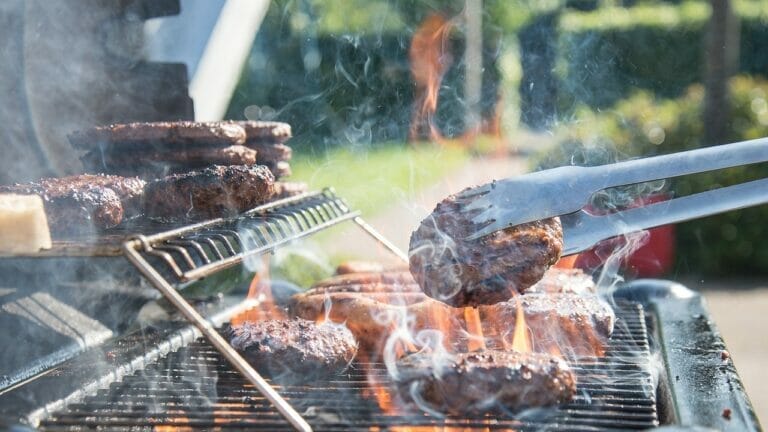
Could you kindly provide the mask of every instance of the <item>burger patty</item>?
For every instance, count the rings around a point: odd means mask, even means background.
[[[456,307],[492,304],[509,299],[514,293],[521,293],[541,279],[547,269],[559,259],[563,246],[562,228],[559,218],[545,219],[507,228],[474,240],[466,239],[479,228],[470,220],[475,214],[460,211],[470,200],[458,201],[457,196],[450,196],[436,206],[434,210],[420,225],[410,238],[409,256],[410,270],[422,290],[431,297]]]
[[[258,163],[262,164],[267,163],[276,163],[282,161],[289,161],[292,157],[292,148],[284,144],[270,144],[272,143],[264,144],[259,143],[257,144],[246,144],[247,147],[258,153]]]
[[[172,173],[186,172],[191,169],[202,168],[211,165],[254,165],[257,160],[257,151],[241,145],[234,145],[226,147],[208,147],[198,146],[179,149],[174,149],[138,151],[120,150],[105,151],[100,149],[91,150],[80,158],[86,170],[97,171],[105,171],[113,173],[137,175],[144,177],[159,177]]]
[[[547,354],[525,353],[502,351],[482,351],[457,354],[448,359],[433,359],[430,355],[414,354],[403,358],[397,362],[398,375],[396,379],[400,395],[404,400],[416,402],[420,407],[446,414],[459,416],[490,412],[518,411],[527,408],[551,406],[566,403],[574,398],[576,391],[576,377],[565,361]]]
[[[280,179],[285,177],[289,177],[292,173],[292,171],[289,163],[285,161],[279,161],[275,162],[261,162],[264,166],[268,167],[276,179]]]
[[[465,333],[464,309],[450,307],[425,295],[406,272],[391,271],[378,273],[356,273],[335,276],[318,283],[305,292],[293,295],[289,302],[289,311],[294,316],[314,320],[327,316],[335,322],[344,322],[356,336],[365,350],[377,353],[393,330],[393,322],[406,316],[411,322],[411,333],[426,329],[436,329],[453,334]],[[536,352],[561,352],[567,357],[602,356],[614,326],[615,316],[611,307],[594,294],[559,293],[550,285],[552,292],[525,294],[499,304],[479,306],[478,311],[488,346],[509,347],[514,333],[519,299]],[[547,275],[558,275],[559,271],[551,269]],[[459,346],[463,342],[455,340]]]
[[[274,194],[274,177],[266,167],[258,165],[247,166],[243,165],[213,166],[197,171],[172,175],[148,184],[145,189],[145,211],[147,216],[155,218],[186,219],[215,218],[232,215],[255,207],[271,199]]]
[[[352,333],[344,325],[326,324],[316,324],[309,320],[295,319],[293,320],[280,320],[250,321],[226,328],[224,334],[234,348],[242,354],[256,369],[273,377],[293,374],[299,379],[313,378],[337,374],[345,370],[357,353],[357,343]]]
[[[362,350],[371,357],[372,361],[378,359],[388,338],[398,326],[408,323],[409,331],[416,332],[427,329],[439,329],[450,333],[463,331],[462,324],[462,310],[450,307],[423,294],[415,284],[401,284],[370,283],[364,284],[337,285],[317,287],[292,296],[289,302],[289,315],[310,320],[327,319],[339,323],[345,323],[359,341]]]
[[[317,283],[312,287],[314,291],[318,291],[323,288],[339,286],[370,285],[383,284],[388,285],[403,286],[408,285],[414,288],[414,293],[419,291],[413,278],[407,270],[392,270],[390,271],[370,271],[341,274],[331,277]]]
[[[308,187],[306,183],[300,182],[275,182],[275,194],[274,198],[287,198],[299,195],[308,191]]]
[[[124,215],[131,216],[140,214],[141,204],[145,183],[142,179],[99,174],[83,174],[59,178],[47,178],[31,183],[0,186],[0,193],[13,193],[25,195],[39,195],[43,200],[49,226],[54,234],[75,233],[94,229],[108,229],[120,224]]]
[[[169,146],[190,145],[221,146],[241,145],[246,142],[246,131],[243,126],[232,122],[210,122],[174,121],[172,122],[139,122],[101,126],[71,133],[68,137],[73,147],[87,150],[120,148],[135,151],[148,151],[152,149],[163,149]]]
[[[586,295],[597,293],[597,287],[591,276],[578,269],[563,269],[554,267],[547,270],[544,274],[541,280],[525,290],[525,294],[534,293],[540,293],[561,294],[559,293]]]
[[[292,135],[291,127],[288,123],[265,121],[236,121],[234,123],[242,127],[246,133],[246,144],[250,146],[267,143],[282,143],[290,139]]]
[[[511,343],[514,332],[518,307],[523,307],[525,322],[533,344],[533,350],[537,352],[559,352],[567,358],[590,356],[600,357],[604,355],[608,340],[612,334],[616,319],[612,307],[595,295],[581,295],[569,293],[552,294],[548,293],[533,293],[521,295],[505,302],[479,308],[481,320],[486,323],[504,323],[504,328],[490,328],[485,337],[497,346],[507,346]]]
[[[351,260],[349,261],[344,261],[338,265],[335,271],[335,275],[342,275],[354,273],[374,273],[383,272],[385,268],[384,265],[378,262]]]

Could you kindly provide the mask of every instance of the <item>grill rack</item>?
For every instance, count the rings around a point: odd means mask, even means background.
[[[242,263],[246,258],[269,253],[278,247],[345,221],[352,220],[366,233],[399,258],[407,262],[407,256],[360,217],[360,212],[354,211],[329,188],[318,192],[310,192],[276,201],[257,207],[233,218],[220,218],[152,235],[138,235],[125,242],[122,248],[126,257],[185,318],[197,327],[210,344],[263,395],[296,430],[309,431],[313,430],[302,416],[281,397],[275,390],[215,329],[177,290],[182,284],[189,283]]]
[[[573,402],[546,411],[543,418],[516,418],[509,416],[438,419],[417,411],[390,413],[382,411],[373,397],[365,393],[371,389],[370,378],[374,374],[377,390],[391,389],[385,367],[379,363],[355,363],[344,375],[306,385],[277,385],[281,393],[302,410],[317,431],[366,430],[409,430],[442,430],[447,427],[462,430],[544,430],[581,431],[643,430],[659,426],[654,381],[650,365],[650,350],[643,306],[637,303],[622,301],[616,308],[618,322],[604,358],[584,357],[570,364],[577,376],[579,390]],[[281,431],[289,427],[272,409],[268,401],[244,383],[236,371],[204,340],[197,340],[124,379],[47,417],[39,424],[42,431],[77,430],[107,428],[111,430],[138,430],[168,426],[183,428],[209,428]]]

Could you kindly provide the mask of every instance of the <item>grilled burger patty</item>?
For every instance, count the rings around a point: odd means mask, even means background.
[[[289,302],[289,312],[292,316],[312,320],[322,319],[326,317],[334,322],[345,323],[359,341],[362,350],[376,360],[388,338],[398,324],[403,322],[407,316],[410,329],[416,332],[423,329],[440,329],[451,333],[462,331],[462,310],[450,307],[424,295],[414,283],[388,283],[381,278],[377,282],[355,283],[343,283],[338,276],[328,284],[322,283],[307,291],[293,295]]]
[[[289,177],[292,173],[292,170],[289,163],[286,161],[278,161],[276,162],[259,162],[270,169],[276,179],[280,179],[285,177]]]
[[[145,151],[128,150],[114,151],[104,151],[100,149],[95,149],[88,152],[80,158],[86,170],[99,171],[105,171],[122,174],[133,174],[148,177],[155,177],[162,176],[172,173],[184,172],[192,169],[206,167],[213,164],[226,165],[254,165],[257,160],[257,151],[241,145],[233,145],[226,147],[209,147],[197,146],[178,149],[171,148],[162,150],[152,149]]]
[[[286,182],[280,181],[275,183],[275,194],[274,198],[278,199],[287,198],[299,195],[308,191],[308,184],[301,182]]]
[[[431,297],[456,307],[492,304],[509,299],[515,293],[521,293],[541,279],[547,269],[559,259],[563,246],[562,228],[559,218],[546,219],[507,228],[475,240],[465,239],[478,229],[470,219],[475,215],[460,211],[463,205],[471,201],[458,202],[456,196],[449,196],[436,207],[411,236],[409,251],[410,270],[422,290]]]
[[[156,218],[187,219],[213,218],[235,214],[250,209],[271,199],[274,194],[274,177],[266,167],[258,165],[234,165],[232,166],[212,166],[201,170],[180,174],[171,175],[148,184],[145,189],[145,211],[147,216]]]
[[[275,143],[276,144],[282,143],[290,139],[292,135],[291,127],[288,123],[265,121],[235,121],[234,123],[242,127],[246,133],[246,144],[250,146],[254,145]]]
[[[334,276],[316,284],[309,290],[293,295],[289,302],[289,311],[294,316],[314,320],[328,316],[335,322],[344,322],[360,341],[361,347],[376,353],[392,331],[392,321],[405,316],[412,320],[411,331],[416,332],[423,329],[442,329],[449,332],[463,332],[464,310],[448,306],[425,295],[415,283],[409,273],[401,271],[355,273]],[[483,305],[478,308],[487,341],[493,346],[502,347],[510,343],[514,331],[519,298],[536,352],[552,352],[557,349],[567,356],[602,356],[614,326],[615,316],[611,307],[594,294],[568,291],[571,279],[577,287],[586,275],[571,270],[549,269],[544,279],[555,280],[562,284],[562,289],[550,282],[544,293],[528,293],[494,305]]]
[[[311,321],[299,319],[281,320],[250,321],[226,328],[224,334],[234,348],[242,354],[255,368],[272,376],[282,376],[286,374],[300,374],[300,378],[324,376],[340,373],[350,364],[357,352],[357,343],[352,333],[344,325],[326,324],[316,324]]]
[[[597,293],[597,287],[591,276],[585,273],[580,269],[564,269],[553,267],[546,271],[541,280],[525,290],[525,294],[535,293],[568,294],[590,295]]]
[[[327,278],[313,285],[312,290],[317,291],[326,287],[362,285],[380,284],[393,285],[399,287],[408,287],[414,289],[418,293],[418,289],[415,285],[415,281],[408,271],[404,270],[393,270],[389,271],[370,271],[341,274]]]
[[[603,357],[609,339],[613,332],[616,319],[612,307],[595,295],[582,295],[570,293],[528,293],[494,305],[480,306],[479,311],[482,321],[504,323],[503,333],[496,332],[488,332],[487,339],[501,346],[510,343],[513,336],[518,307],[523,308],[527,330],[531,336],[535,352],[561,352],[563,356],[570,358],[588,356]]]
[[[398,374],[397,381],[400,394],[405,401],[412,401],[431,410],[452,415],[480,414],[490,411],[518,411],[525,408],[552,406],[572,400],[576,392],[576,377],[566,362],[547,354],[525,353],[505,351],[482,351],[457,354],[450,359],[436,361],[424,354],[413,354],[398,361]]]
[[[292,148],[284,144],[275,144],[269,143],[265,144],[257,143],[255,144],[246,144],[247,147],[258,153],[258,163],[262,164],[269,163],[276,163],[282,161],[289,161],[292,157]]]
[[[60,178],[47,178],[31,183],[0,186],[0,193],[13,193],[25,195],[39,195],[43,199],[48,223],[52,231],[57,234],[83,231],[91,228],[106,229],[118,225],[122,220],[124,215],[132,216],[140,213],[140,203],[143,195],[144,181],[137,178],[98,174],[82,174]]]
[[[223,146],[242,145],[246,140],[246,130],[241,126],[233,122],[210,122],[175,121],[171,122],[139,122],[101,126],[71,133],[68,137],[70,142],[74,147],[89,150],[93,149],[122,148],[130,150],[148,151],[153,148],[161,149],[171,145],[185,144],[190,145]]]

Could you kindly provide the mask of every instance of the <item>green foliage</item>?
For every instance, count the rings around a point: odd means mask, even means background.
[[[270,278],[274,281],[283,281],[305,289],[320,281],[329,277],[333,274],[333,269],[327,263],[321,253],[316,253],[302,244],[301,247],[288,247],[279,249],[276,251],[271,263],[270,272]]]
[[[307,182],[313,190],[331,186],[355,208],[362,211],[365,216],[375,215],[379,211],[401,200],[410,200],[414,193],[442,178],[451,170],[460,166],[468,156],[466,152],[459,148],[437,147],[426,143],[410,146],[400,143],[384,143],[361,151],[356,151],[345,148],[336,148],[320,154],[302,153],[295,155],[292,164],[293,173],[291,180]]]
[[[546,167],[569,164],[588,165],[607,163],[629,158],[671,153],[701,147],[704,127],[701,118],[704,100],[704,91],[700,85],[693,85],[678,99],[657,99],[648,92],[639,92],[608,110],[593,112],[585,109],[577,112],[575,121],[559,128],[559,148],[536,160],[539,166]],[[763,206],[702,219],[678,225],[678,236],[677,271],[711,275],[768,274],[768,207]],[[736,76],[730,83],[731,102],[728,142],[768,136],[768,80]],[[768,177],[768,166],[761,164],[734,168],[717,172],[685,177],[672,182],[668,187],[674,195],[680,196],[755,179]]]
[[[561,16],[559,50],[564,66],[561,70],[562,80],[560,85],[561,107],[566,112],[581,103],[597,108],[609,107],[637,89],[651,90],[656,96],[673,97],[681,95],[689,85],[702,81],[703,55],[703,43],[711,9],[708,2],[687,1],[679,5],[663,4],[642,4],[630,8],[608,7],[589,12],[568,12]],[[743,0],[736,3],[736,12],[741,22],[740,71],[744,73],[768,75],[768,2]]]
[[[699,26],[705,23],[710,14],[710,7],[708,3],[698,2],[686,2],[680,5],[662,4],[643,4],[631,8],[611,7],[600,8],[590,12],[570,12],[563,15],[560,25],[563,33],[572,33],[612,31],[637,27],[670,28],[675,28],[679,26]]]

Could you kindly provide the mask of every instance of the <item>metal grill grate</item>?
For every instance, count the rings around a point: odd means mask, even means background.
[[[571,403],[552,410],[534,420],[521,420],[508,417],[440,420],[420,413],[390,414],[383,412],[375,401],[367,378],[372,371],[388,389],[385,370],[381,364],[356,364],[344,375],[334,380],[299,386],[275,386],[281,395],[289,401],[317,431],[362,430],[407,430],[428,431],[432,428],[458,427],[462,430],[538,430],[589,431],[640,430],[658,426],[654,381],[651,374],[650,353],[643,309],[640,305],[627,303],[617,307],[618,322],[606,356],[602,358],[584,358],[571,364],[577,374],[579,393]],[[139,372],[49,417],[40,424],[41,430],[123,429],[128,430],[157,429],[165,426],[199,428],[228,428],[271,431],[292,430],[290,426],[258,391],[250,385],[206,342],[199,340]]]
[[[140,252],[143,258],[164,276],[178,283],[193,281],[240,263],[247,257],[266,253],[281,245],[324,229],[343,221],[357,217],[359,213],[350,210],[346,203],[329,189],[269,203],[231,219],[218,219],[151,236],[145,236],[128,243],[128,247]]]

